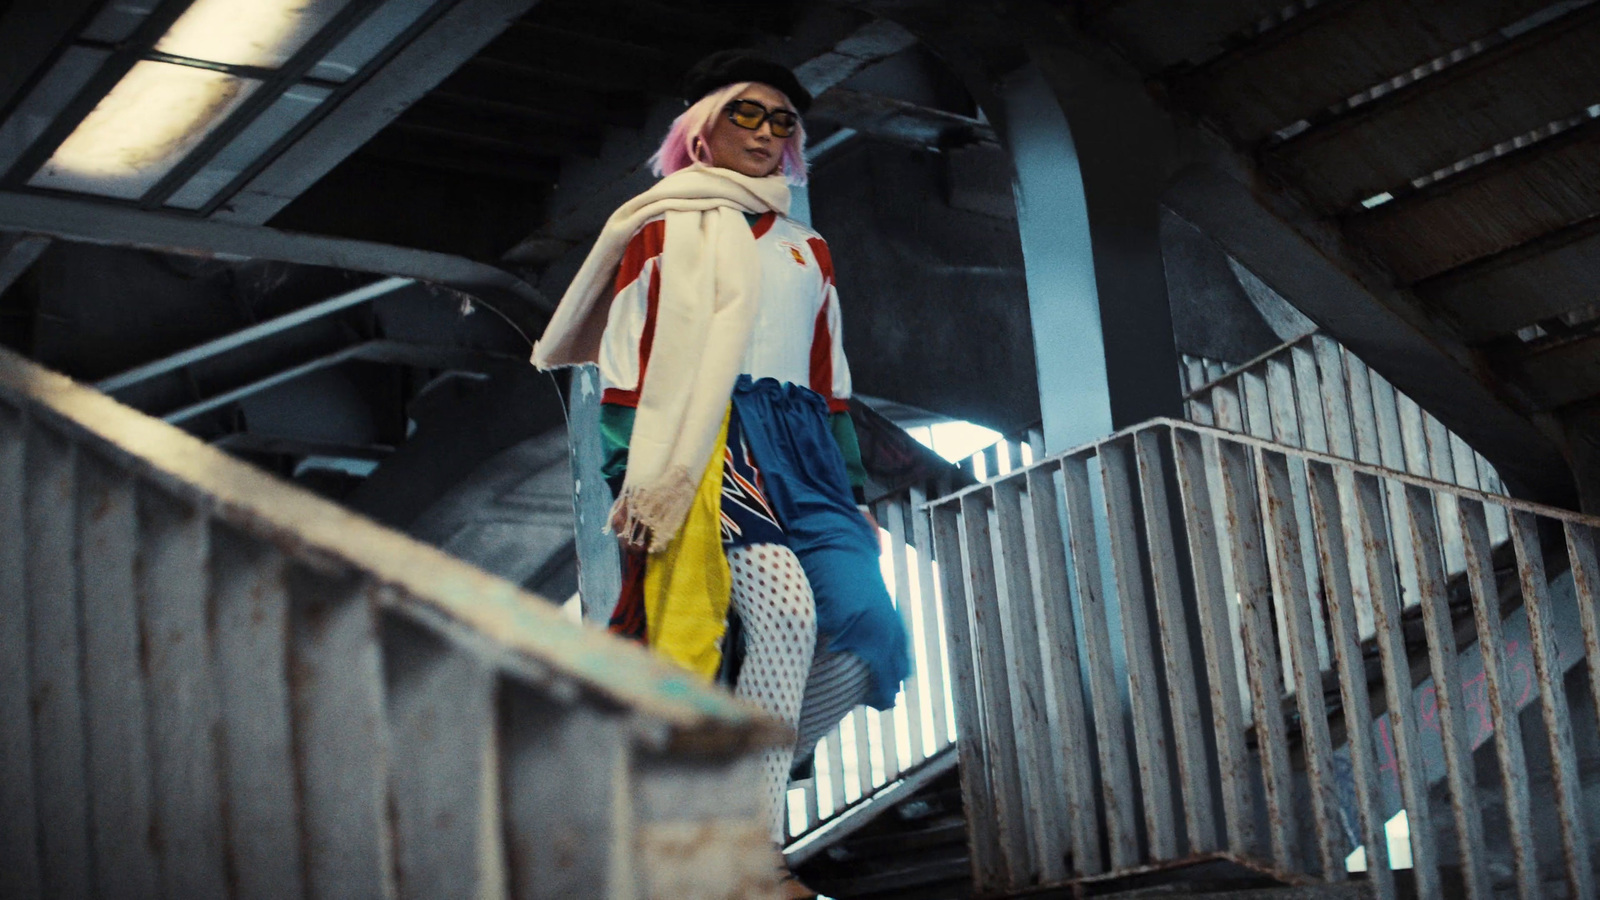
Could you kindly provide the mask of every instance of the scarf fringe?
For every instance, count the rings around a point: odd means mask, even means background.
[[[608,522],[622,522],[617,532],[634,544],[647,534],[649,538],[648,552],[655,553],[664,550],[685,521],[692,506],[699,486],[698,481],[685,466],[672,466],[651,485],[625,485],[613,505]]]

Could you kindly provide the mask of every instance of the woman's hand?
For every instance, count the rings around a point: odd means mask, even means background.
[[[625,507],[619,504],[613,507],[609,525],[619,542],[625,550],[644,551],[649,547],[651,534],[649,528],[637,522],[630,528],[628,523],[630,518]]]

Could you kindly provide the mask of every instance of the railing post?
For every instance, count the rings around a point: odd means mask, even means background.
[[[961,515],[954,500],[932,507],[932,530],[942,587],[956,722],[961,736],[958,741],[964,805],[968,816],[974,886],[978,892],[994,890],[1008,884],[1008,872],[1001,847],[997,810],[987,764],[984,736],[985,724],[979,694],[965,571],[961,549]]]
[[[482,662],[412,623],[384,615],[381,625],[391,766],[390,773],[398,896],[418,900],[447,896],[498,897],[505,893],[499,810],[501,791],[494,676]]]
[[[1000,557],[999,614],[1008,678],[1007,690],[1012,694],[1018,756],[1027,808],[1025,819],[1033,835],[1041,883],[1056,883],[1066,876],[1065,858],[1068,844],[1062,813],[1062,785],[1050,748],[1055,737],[1049,728],[1045,683],[1046,672],[1039,641],[1039,625],[1033,597],[1034,582],[1019,487],[1020,478],[1002,481],[993,487],[996,547]]]
[[[1458,510],[1464,538],[1465,562],[1485,680],[1485,689],[1494,728],[1495,745],[1519,895],[1524,900],[1535,900],[1542,892],[1532,828],[1532,814],[1526,758],[1520,724],[1516,723],[1516,702],[1511,693],[1511,677],[1507,656],[1499,593],[1486,514],[1483,504],[1476,500],[1462,500]]]
[[[26,531],[29,541],[26,566],[27,632],[33,727],[33,776],[37,793],[38,839],[44,891],[49,896],[86,896],[90,890],[89,855],[88,792],[82,778],[86,760],[86,736],[84,732],[79,606],[77,594],[75,506],[75,451],[67,441],[36,425],[28,434],[26,450]]]
[[[149,654],[149,687],[156,828],[160,836],[162,881],[168,896],[221,896],[227,890],[221,786],[213,734],[220,722],[208,626],[209,586],[209,536],[206,518],[198,511],[147,486],[139,491],[139,597]]]
[[[38,896],[43,886],[39,862],[31,705],[32,678],[29,669],[29,609],[26,570],[30,541],[26,523],[26,449],[29,424],[24,412],[0,402],[0,538],[0,607],[0,809],[6,814],[0,815],[0,894],[22,897]]]
[[[879,506],[890,536],[890,552],[895,584],[895,603],[906,631],[913,645],[913,660],[918,641],[917,618],[913,610],[918,594],[912,591],[908,537],[912,529],[910,519],[914,515],[907,499],[903,498]],[[939,690],[941,682],[928,680],[926,671],[915,671],[905,682],[900,706],[883,714],[886,725],[894,727],[897,710],[904,710],[910,766],[915,766],[925,758],[922,712],[922,690]],[[897,777],[900,771],[897,737],[891,728],[885,728],[885,776],[891,780]],[[920,596],[924,611],[932,608],[932,586],[919,585]],[[921,544],[918,552],[924,554],[930,552],[926,544]]]
[[[1136,475],[1131,442],[1114,441],[1099,445],[1099,458],[1110,547],[1119,602],[1120,622],[1126,656],[1128,685],[1149,859],[1162,860],[1177,858],[1177,836],[1163,715],[1155,670],[1156,644],[1151,635],[1151,612],[1153,601],[1141,560],[1133,486]]]
[[[1081,456],[1067,457],[1062,462],[1076,598],[1083,626],[1085,650],[1090,660],[1090,693],[1101,780],[1103,812],[1112,869],[1128,868],[1139,863],[1132,772],[1125,749],[1127,743],[1122,710],[1122,701],[1111,663],[1113,659],[1102,584],[1102,575],[1087,463]]]
[[[1093,772],[1086,744],[1090,726],[1084,703],[1079,641],[1074,621],[1062,523],[1062,509],[1054,466],[1035,466],[1026,475],[1031,508],[1030,557],[1033,561],[1034,593],[1047,696],[1052,712],[1051,721],[1056,739],[1051,746],[1057,774],[1063,780],[1066,797],[1066,827],[1070,833],[1074,874],[1091,875],[1103,871],[1100,833],[1094,793]]]
[[[960,497],[963,560],[970,594],[969,610],[973,625],[973,640],[979,691],[985,717],[982,733],[995,801],[995,814],[1010,887],[1017,887],[1037,884],[1040,869],[1025,827],[1029,816],[1019,755],[1017,721],[1011,691],[995,567],[988,491],[973,491]]]
[[[1223,537],[1218,535],[1204,449],[1200,435],[1173,430],[1172,438],[1198,614],[1217,752],[1227,849],[1238,856],[1253,852],[1256,845],[1255,819],[1245,738],[1246,728],[1241,700],[1235,650],[1231,635],[1228,610],[1231,599],[1225,589],[1221,565],[1225,551]]]
[[[1390,729],[1393,737],[1395,766],[1408,821],[1417,894],[1426,899],[1440,896],[1438,864],[1428,797],[1428,787],[1422,765],[1418,725],[1413,713],[1410,673],[1402,629],[1400,595],[1395,579],[1396,562],[1386,522],[1385,485],[1375,476],[1357,472],[1355,476],[1355,492],[1362,547],[1366,555],[1367,579],[1372,592],[1377,643],[1383,672]]]
[[[384,680],[373,590],[356,577],[323,575],[294,567],[288,579],[291,608],[291,682],[296,757],[299,765],[307,895],[314,898],[367,898],[389,900],[397,896],[393,882],[393,841],[390,829],[388,784],[390,761],[383,697]]]
[[[923,648],[927,669],[918,675],[926,689],[931,710],[932,739],[934,746],[943,746],[949,739],[949,711],[947,707],[944,685],[954,679],[954,675],[946,672],[944,656],[949,650],[940,625],[944,620],[946,606],[939,602],[940,587],[936,582],[933,566],[936,550],[930,511],[921,507],[927,500],[925,489],[913,486],[910,490],[911,535],[918,549],[917,566],[917,583],[922,605],[924,639]]]
[[[633,788],[629,774],[633,757],[627,719],[620,714],[551,698],[522,682],[512,679],[501,686],[500,716],[502,737],[498,750],[503,766],[503,794],[511,895],[519,900],[560,900],[580,896],[617,900],[638,898],[637,843]]]
[[[1483,840],[1482,814],[1479,808],[1471,750],[1465,728],[1465,715],[1456,647],[1456,638],[1446,599],[1446,586],[1435,510],[1429,490],[1409,485],[1404,492],[1419,581],[1419,596],[1425,629],[1447,779],[1461,858],[1460,862],[1469,897],[1479,900],[1490,900],[1491,889],[1485,856],[1488,849]]]
[[[1171,474],[1163,462],[1161,432],[1151,429],[1135,434],[1135,447],[1147,545],[1150,556],[1151,580],[1157,614],[1170,712],[1167,718],[1174,738],[1179,783],[1189,855],[1216,849],[1216,827],[1207,770],[1205,746],[1201,733],[1200,707],[1190,640],[1190,626],[1184,611],[1183,587],[1179,578],[1178,545],[1173,533],[1173,511],[1168,501],[1167,483]]]
[[[605,626],[617,601],[621,585],[621,564],[617,542],[605,529],[612,504],[610,489],[600,474],[603,461],[599,427],[601,389],[597,367],[585,365],[571,369],[569,385],[569,446],[570,468],[574,478],[574,521],[580,600],[585,621]]]
[[[1591,852],[1582,803],[1580,780],[1561,666],[1557,662],[1549,589],[1535,515],[1519,509],[1512,514],[1511,530],[1529,628],[1544,726],[1554,770],[1555,796],[1569,891],[1573,897],[1594,898],[1596,878],[1591,865]]]
[[[1293,868],[1297,859],[1290,764],[1282,709],[1283,676],[1275,646],[1275,626],[1263,531],[1250,456],[1255,451],[1242,445],[1222,444],[1219,449],[1228,518],[1232,532],[1231,546],[1247,677],[1252,698],[1254,726],[1261,759],[1272,857],[1280,868]]]
[[[239,900],[265,900],[283,895],[304,895],[301,811],[291,715],[290,656],[290,611],[284,558],[276,548],[265,547],[230,528],[213,525],[211,537],[211,580],[216,623],[215,666],[224,726],[225,787],[230,834],[237,836],[230,844]]]
[[[88,733],[90,804],[95,882],[102,897],[154,897],[160,894],[158,860],[150,836],[154,822],[147,708],[150,700],[140,653],[140,618],[136,582],[138,534],[134,480],[91,453],[79,455],[78,536],[85,667],[86,722]]]
[[[647,746],[634,755],[633,777],[628,787],[632,791],[634,866],[640,898],[704,897],[708,900],[766,900],[774,896],[774,863],[763,792],[760,788],[762,760],[759,755],[726,751],[704,754],[689,752],[656,753]]]
[[[1311,505],[1315,522],[1331,626],[1330,641],[1339,673],[1345,732],[1351,759],[1353,787],[1356,799],[1357,831],[1365,851],[1368,878],[1379,900],[1393,900],[1397,892],[1389,859],[1384,819],[1380,812],[1381,789],[1377,758],[1371,735],[1372,714],[1365,660],[1362,652],[1356,595],[1351,578],[1350,555],[1361,552],[1362,543],[1353,510],[1343,500],[1352,493],[1348,472],[1336,471],[1326,463],[1312,462],[1307,466]]]
[[[1296,698],[1300,715],[1302,745],[1310,784],[1313,826],[1324,881],[1344,881],[1344,852],[1335,838],[1343,832],[1333,828],[1340,810],[1334,792],[1331,744],[1313,619],[1321,620],[1320,610],[1312,611],[1312,595],[1307,588],[1300,536],[1302,523],[1298,518],[1289,459],[1278,452],[1261,451],[1256,454],[1258,480],[1263,494],[1267,530],[1273,537],[1269,567],[1276,605],[1287,626],[1286,647],[1296,681]]]

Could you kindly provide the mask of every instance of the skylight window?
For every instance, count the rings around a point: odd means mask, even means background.
[[[259,86],[260,82],[217,71],[146,60],[136,63],[55,151],[42,168],[29,181],[29,185],[86,192],[130,199],[138,198],[166,174]]]
[[[198,0],[175,22],[156,45],[156,52],[231,65],[276,68],[284,64],[345,6],[350,0]]]
[[[351,4],[349,0],[193,0],[158,39],[142,36],[144,58],[134,63],[57,144],[12,154],[24,165],[38,166],[27,177],[30,186],[97,194],[116,198],[162,202],[175,190],[185,189],[181,205],[191,209],[210,201],[222,183],[237,175],[330,92],[325,87],[298,83],[306,71],[297,63],[290,72],[285,67],[333,25],[345,38],[350,25],[360,31],[365,20],[350,16],[342,27],[333,24]],[[85,28],[85,38],[133,40],[159,6],[151,3],[113,4]],[[204,156],[183,179],[164,184],[196,150]],[[396,22],[403,27],[415,19],[416,4],[404,4]],[[269,113],[268,128],[252,128],[249,121],[229,122],[236,112],[250,121]],[[221,165],[208,165],[221,152],[227,156]],[[220,129],[219,141],[206,140]]]

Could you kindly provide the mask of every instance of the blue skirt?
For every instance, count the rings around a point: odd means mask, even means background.
[[[842,455],[832,434],[825,399],[807,388],[766,378],[756,381],[745,375],[739,378],[732,398],[739,438],[760,470],[760,486],[781,527],[784,542],[797,555],[815,596],[818,631],[828,651],[853,653],[866,663],[871,679],[866,703],[878,709],[891,709],[902,681],[911,672],[908,637],[881,575],[879,538],[854,504]]]

